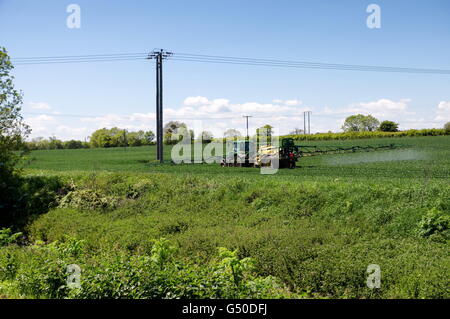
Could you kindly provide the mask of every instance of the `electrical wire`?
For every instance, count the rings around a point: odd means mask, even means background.
[[[192,62],[256,66],[273,67],[296,68],[312,69],[354,71],[377,72],[404,73],[429,74],[440,74],[445,75],[450,74],[450,69],[433,69],[423,68],[401,67],[366,65],[339,64],[331,63],[269,59],[212,55],[185,53],[179,53],[175,52],[172,56],[165,58],[168,60],[186,62]],[[84,55],[61,56],[17,58],[13,59],[15,65],[53,64],[58,63],[102,62],[128,61],[149,59],[149,55],[143,52],[141,53],[126,53],[106,54]]]
[[[206,117],[202,116],[196,117],[172,116],[164,116],[165,119],[194,120],[234,120],[238,119],[241,120],[242,118],[239,114],[238,116]],[[70,114],[54,113],[36,112],[26,112],[26,111],[22,114],[33,115],[43,115],[59,117],[89,118],[99,118],[109,116],[107,115],[92,115]],[[293,114],[277,114],[273,115],[269,115],[251,116],[257,119],[269,118],[273,119],[278,118],[299,118],[303,117],[303,114],[291,115]],[[320,114],[316,114],[317,116],[324,117],[342,118],[342,116],[336,115]],[[127,115],[113,114],[125,118],[132,119],[135,115]]]

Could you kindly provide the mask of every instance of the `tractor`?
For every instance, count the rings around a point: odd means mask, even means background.
[[[322,146],[302,145],[295,145],[293,138],[281,138],[279,147],[273,144],[263,145],[259,145],[252,141],[247,140],[239,141],[232,141],[231,151],[222,159],[221,166],[248,167],[258,167],[267,166],[276,167],[276,163],[275,159],[278,159],[278,168],[290,168],[292,169],[296,167],[296,163],[301,157],[322,155],[327,154],[336,154],[360,152],[365,152],[383,150],[390,150],[403,146],[395,144],[370,145],[364,146],[346,146],[338,145],[334,146],[326,145]]]
[[[254,167],[269,166],[275,166],[275,159],[278,158],[279,163],[278,168],[296,168],[296,162],[301,155],[300,148],[294,144],[294,140],[291,138],[283,138],[281,141],[281,146],[270,145],[258,145],[255,143],[248,140],[240,141],[232,141],[233,145],[232,149],[223,159],[221,163],[222,166]]]

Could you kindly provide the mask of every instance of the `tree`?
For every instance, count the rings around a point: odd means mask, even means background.
[[[239,131],[235,129],[227,129],[223,134],[224,138],[227,139],[236,139],[242,136],[240,132],[241,131]]]
[[[185,135],[193,132],[187,130],[187,125],[184,123],[176,121],[170,121],[165,124],[165,125],[163,129],[163,139],[165,144],[175,144],[180,141],[182,140],[184,134]],[[178,137],[174,139],[173,136],[178,136]],[[190,138],[193,139],[193,133]]]
[[[21,189],[22,181],[18,173],[17,164],[25,153],[26,149],[24,141],[31,131],[28,125],[25,124],[20,113],[22,102],[22,93],[16,90],[13,83],[14,77],[9,73],[13,68],[9,57],[5,48],[0,48],[0,227],[13,223],[20,212],[24,197],[26,196]]]
[[[153,142],[155,138],[155,136],[154,132],[150,130],[151,131],[144,132],[144,144],[147,145],[151,145]]]
[[[127,137],[128,145],[131,146],[139,146],[143,145],[143,142],[144,140],[140,133],[141,132],[143,133],[143,131],[141,131],[139,132],[128,132]]]
[[[356,132],[371,131],[375,131],[379,126],[379,121],[375,118],[373,116],[369,115],[366,116],[361,114],[356,114],[358,115],[354,115],[347,117],[342,128],[345,132]]]
[[[288,134],[295,135],[299,135],[304,133],[304,131],[303,130],[298,128],[294,128],[294,130],[293,130]]]
[[[270,125],[267,124],[256,130],[256,136],[258,146],[262,141],[270,145],[272,141],[273,127]]]
[[[213,134],[211,132],[207,131],[203,131],[199,136],[199,140],[200,139],[202,143],[211,143],[213,139]]]
[[[398,132],[398,123],[396,123],[392,121],[386,121],[388,120],[381,122],[380,127],[379,125],[379,130],[385,132]]]
[[[151,131],[146,132],[142,130],[135,132],[130,132],[124,129],[114,127],[110,129],[103,128],[98,130],[91,134],[90,141],[92,147],[120,147],[133,146],[150,145],[155,138],[155,134]]]
[[[65,149],[79,149],[84,148],[83,142],[78,140],[71,140],[63,142],[63,145]]]
[[[59,140],[54,136],[50,137],[49,138],[49,149],[63,149],[63,142],[60,140]]]
[[[450,134],[450,122],[448,122],[444,125],[444,129],[446,133],[446,134]]]
[[[21,154],[16,153],[17,150],[25,150],[24,145],[24,141],[31,131],[28,125],[24,123],[23,118],[20,113],[22,102],[22,94],[14,88],[13,82],[14,77],[9,74],[13,68],[9,57],[5,48],[0,48],[0,162],[2,169],[8,169],[12,170]]]
[[[93,147],[112,147],[112,139],[109,133],[109,129],[103,128],[95,131],[94,131],[90,137],[90,142]]]

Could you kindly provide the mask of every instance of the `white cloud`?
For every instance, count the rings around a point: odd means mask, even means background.
[[[291,100],[286,100],[285,103],[286,105],[291,106],[297,106],[302,104],[302,101],[295,99]]]
[[[55,126],[56,121],[54,117],[47,115],[40,115],[33,117],[25,118],[25,123],[29,125],[32,129],[32,137],[43,136],[49,136],[53,133],[49,131],[51,130],[50,129]]]
[[[438,110],[444,112],[450,112],[450,101],[441,101],[438,105]]]
[[[297,106],[302,105],[303,102],[297,99],[284,100],[280,99],[275,99],[271,101],[273,102],[272,103],[285,105],[290,106]]]
[[[237,129],[244,134],[246,130],[246,122],[242,115],[252,115],[249,121],[250,132],[254,132],[256,128],[266,124],[270,124],[279,130],[281,134],[285,134],[296,128],[304,129],[303,111],[313,111],[311,118],[311,132],[339,131],[344,119],[351,114],[371,114],[381,120],[389,119],[400,123],[401,129],[418,128],[441,127],[444,119],[449,117],[450,102],[443,101],[438,105],[435,119],[431,118],[419,117],[410,112],[408,106],[410,99],[403,99],[396,101],[384,98],[373,101],[355,103],[348,106],[339,108],[325,107],[305,107],[300,100],[274,100],[269,103],[251,102],[234,102],[224,98],[210,99],[200,96],[187,97],[179,107],[164,107],[164,122],[171,120],[176,120],[184,122],[198,134],[201,130],[209,130],[217,137],[221,136],[226,129],[232,128]],[[26,119],[33,129],[32,137],[41,136],[47,137],[53,134],[62,139],[83,139],[97,129],[105,127],[110,128],[115,126],[133,131],[140,130],[150,130],[155,131],[155,113],[134,113],[125,115],[110,113],[102,116],[77,118],[71,117],[67,118],[60,114],[57,119],[50,115],[40,115]]]
[[[29,102],[29,104],[32,109],[39,110],[50,110],[51,108],[49,104],[44,102]]]
[[[450,121],[450,101],[441,101],[438,105],[436,113],[436,117],[435,120],[439,122],[443,122]]]
[[[355,104],[350,105],[347,109],[343,110],[348,113],[355,113],[370,114],[374,116],[383,117],[408,114],[415,114],[408,111],[408,103],[411,102],[411,99],[402,99],[397,102],[386,98],[383,98],[376,101],[366,102],[362,102]]]
[[[210,102],[206,97],[198,96],[194,97],[187,97],[184,101],[184,105],[189,106],[197,106],[209,104]]]

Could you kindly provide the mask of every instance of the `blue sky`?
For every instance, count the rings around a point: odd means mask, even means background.
[[[450,2],[446,0],[420,1],[393,0],[301,1],[272,0],[184,1],[53,0],[0,0],[0,45],[5,46],[13,58],[114,53],[148,52],[155,48],[163,48],[174,52],[334,63],[450,69]],[[436,75],[317,70],[168,61],[164,65],[166,119],[177,119],[200,128],[191,118],[220,117],[234,118],[225,120],[203,120],[201,126],[219,136],[226,128],[244,129],[243,114],[253,115],[251,123],[252,128],[266,123],[273,124],[283,134],[296,127],[303,127],[303,111],[312,109],[311,128],[312,132],[339,131],[343,118],[354,113],[373,114],[381,120],[387,119],[397,121],[402,129],[413,128],[438,127],[450,120],[450,75]],[[116,126],[134,129],[155,129],[154,112],[154,62],[134,61],[18,66],[14,70],[16,86],[24,91],[24,116],[33,129],[33,137],[55,135],[61,139],[84,138],[97,128]],[[66,27],[67,7],[72,2],[81,7],[81,29],[70,29]],[[368,29],[366,7],[373,2],[381,7],[381,29]]]

